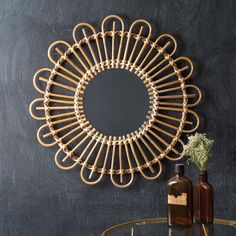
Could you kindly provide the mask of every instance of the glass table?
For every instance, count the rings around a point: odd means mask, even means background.
[[[236,236],[236,221],[220,219],[215,219],[213,225],[195,224],[191,227],[168,227],[167,222],[167,218],[162,217],[160,218],[154,218],[138,220],[131,221],[116,225],[113,226],[105,230],[101,235],[102,236],[155,236],[210,236],[214,235],[215,236]]]

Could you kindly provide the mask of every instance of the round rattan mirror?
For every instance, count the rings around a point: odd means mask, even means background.
[[[50,147],[56,145],[60,146],[54,158],[57,166],[64,170],[69,170],[77,166],[81,166],[80,174],[83,181],[88,184],[95,184],[101,181],[104,175],[108,174],[113,184],[120,188],[128,187],[133,181],[135,172],[140,172],[145,179],[155,179],[159,177],[162,171],[161,159],[178,160],[181,156],[183,142],[181,138],[182,133],[191,133],[199,127],[199,117],[191,108],[197,105],[201,99],[201,93],[197,86],[190,84],[186,84],[193,72],[192,62],[186,57],[173,57],[177,47],[176,41],[173,36],[166,34],[161,35],[155,40],[151,39],[151,26],[146,20],[136,20],[126,32],[123,20],[118,16],[112,15],[105,18],[102,23],[100,32],[96,32],[94,27],[86,23],[81,23],[75,26],[73,33],[74,44],[70,44],[64,41],[56,41],[49,47],[48,56],[54,68],[43,68],[36,72],[33,81],[36,90],[44,96],[36,99],[30,104],[30,112],[33,118],[46,121],[39,129],[37,135],[39,141],[43,146]],[[105,77],[104,73],[108,73],[110,78],[116,78],[117,73],[125,73],[128,78],[124,83],[123,96],[126,96],[127,106],[133,116],[133,127],[124,127],[124,118],[121,122],[122,105],[120,112],[116,104],[117,114],[111,108],[107,107],[112,101],[106,102],[104,90],[98,95],[94,96],[94,103],[90,110],[86,100],[98,92],[95,85]],[[104,115],[102,120],[106,119],[107,128],[96,122],[94,110],[98,116],[100,111]],[[114,81],[110,86],[110,100],[116,97],[116,87]],[[138,109],[132,109],[132,103],[140,103],[140,109],[145,113],[136,113]],[[138,96],[135,86],[141,90],[143,95]],[[127,85],[128,80],[135,85]],[[125,93],[125,89],[131,94]],[[127,130],[123,134],[121,130]],[[117,126],[118,130],[112,129]],[[118,129],[121,124],[122,129]],[[122,97],[122,88],[120,94]]]

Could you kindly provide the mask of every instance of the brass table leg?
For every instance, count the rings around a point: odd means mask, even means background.
[[[136,232],[135,228],[136,230],[136,225],[134,225],[136,224],[132,225],[131,230],[131,236],[135,236],[136,235],[135,230]]]

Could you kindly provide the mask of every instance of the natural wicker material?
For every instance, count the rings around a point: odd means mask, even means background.
[[[39,93],[43,94],[45,98],[37,98],[30,105],[30,113],[33,118],[48,122],[39,128],[37,135],[39,142],[44,146],[49,147],[58,144],[59,148],[55,156],[55,162],[61,169],[68,170],[80,165],[82,166],[80,173],[83,181],[88,184],[97,184],[105,174],[109,174],[113,184],[118,187],[127,187],[133,182],[134,172],[138,171],[147,179],[155,179],[160,176],[162,169],[161,160],[165,158],[172,160],[180,159],[183,146],[183,142],[180,138],[183,132],[188,133],[195,131],[199,125],[199,116],[189,108],[197,105],[201,99],[201,92],[197,86],[185,83],[193,73],[193,63],[186,57],[173,58],[177,45],[173,36],[164,33],[154,41],[150,40],[152,27],[146,20],[135,20],[129,30],[125,32],[123,20],[118,16],[112,15],[105,18],[102,23],[102,31],[97,33],[94,27],[86,23],[77,24],[72,32],[75,44],[71,45],[64,41],[56,41],[49,47],[48,54],[49,59],[54,65],[54,69],[44,68],[37,71],[33,79],[34,86]],[[147,118],[138,130],[121,137],[113,136],[106,136],[101,133],[87,120],[83,107],[83,94],[90,81],[96,79],[96,75],[102,71],[116,68],[128,70],[136,74],[144,83],[148,91],[150,104]],[[37,115],[41,111],[45,111],[42,116]],[[111,29],[104,29],[110,25]],[[58,54],[57,60],[53,57]],[[146,28],[148,33],[143,33]],[[81,39],[77,39],[80,34]]]

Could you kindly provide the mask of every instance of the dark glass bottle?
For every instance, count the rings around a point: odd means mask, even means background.
[[[207,171],[201,171],[200,174],[199,182],[194,186],[194,199],[193,197],[194,203],[193,202],[194,210],[194,218],[195,222],[197,222],[205,224],[212,224],[214,219],[214,204],[213,187],[208,182],[208,178]]]
[[[194,235],[199,236],[214,236],[214,225],[200,224],[194,224],[192,228],[193,228],[193,235],[196,236]]]
[[[190,226],[193,224],[192,203],[192,183],[188,178],[184,176],[184,165],[182,164],[176,164],[175,167],[175,171],[176,175],[168,181],[167,188],[167,194],[168,216],[168,225],[170,226],[177,225],[186,226]]]

